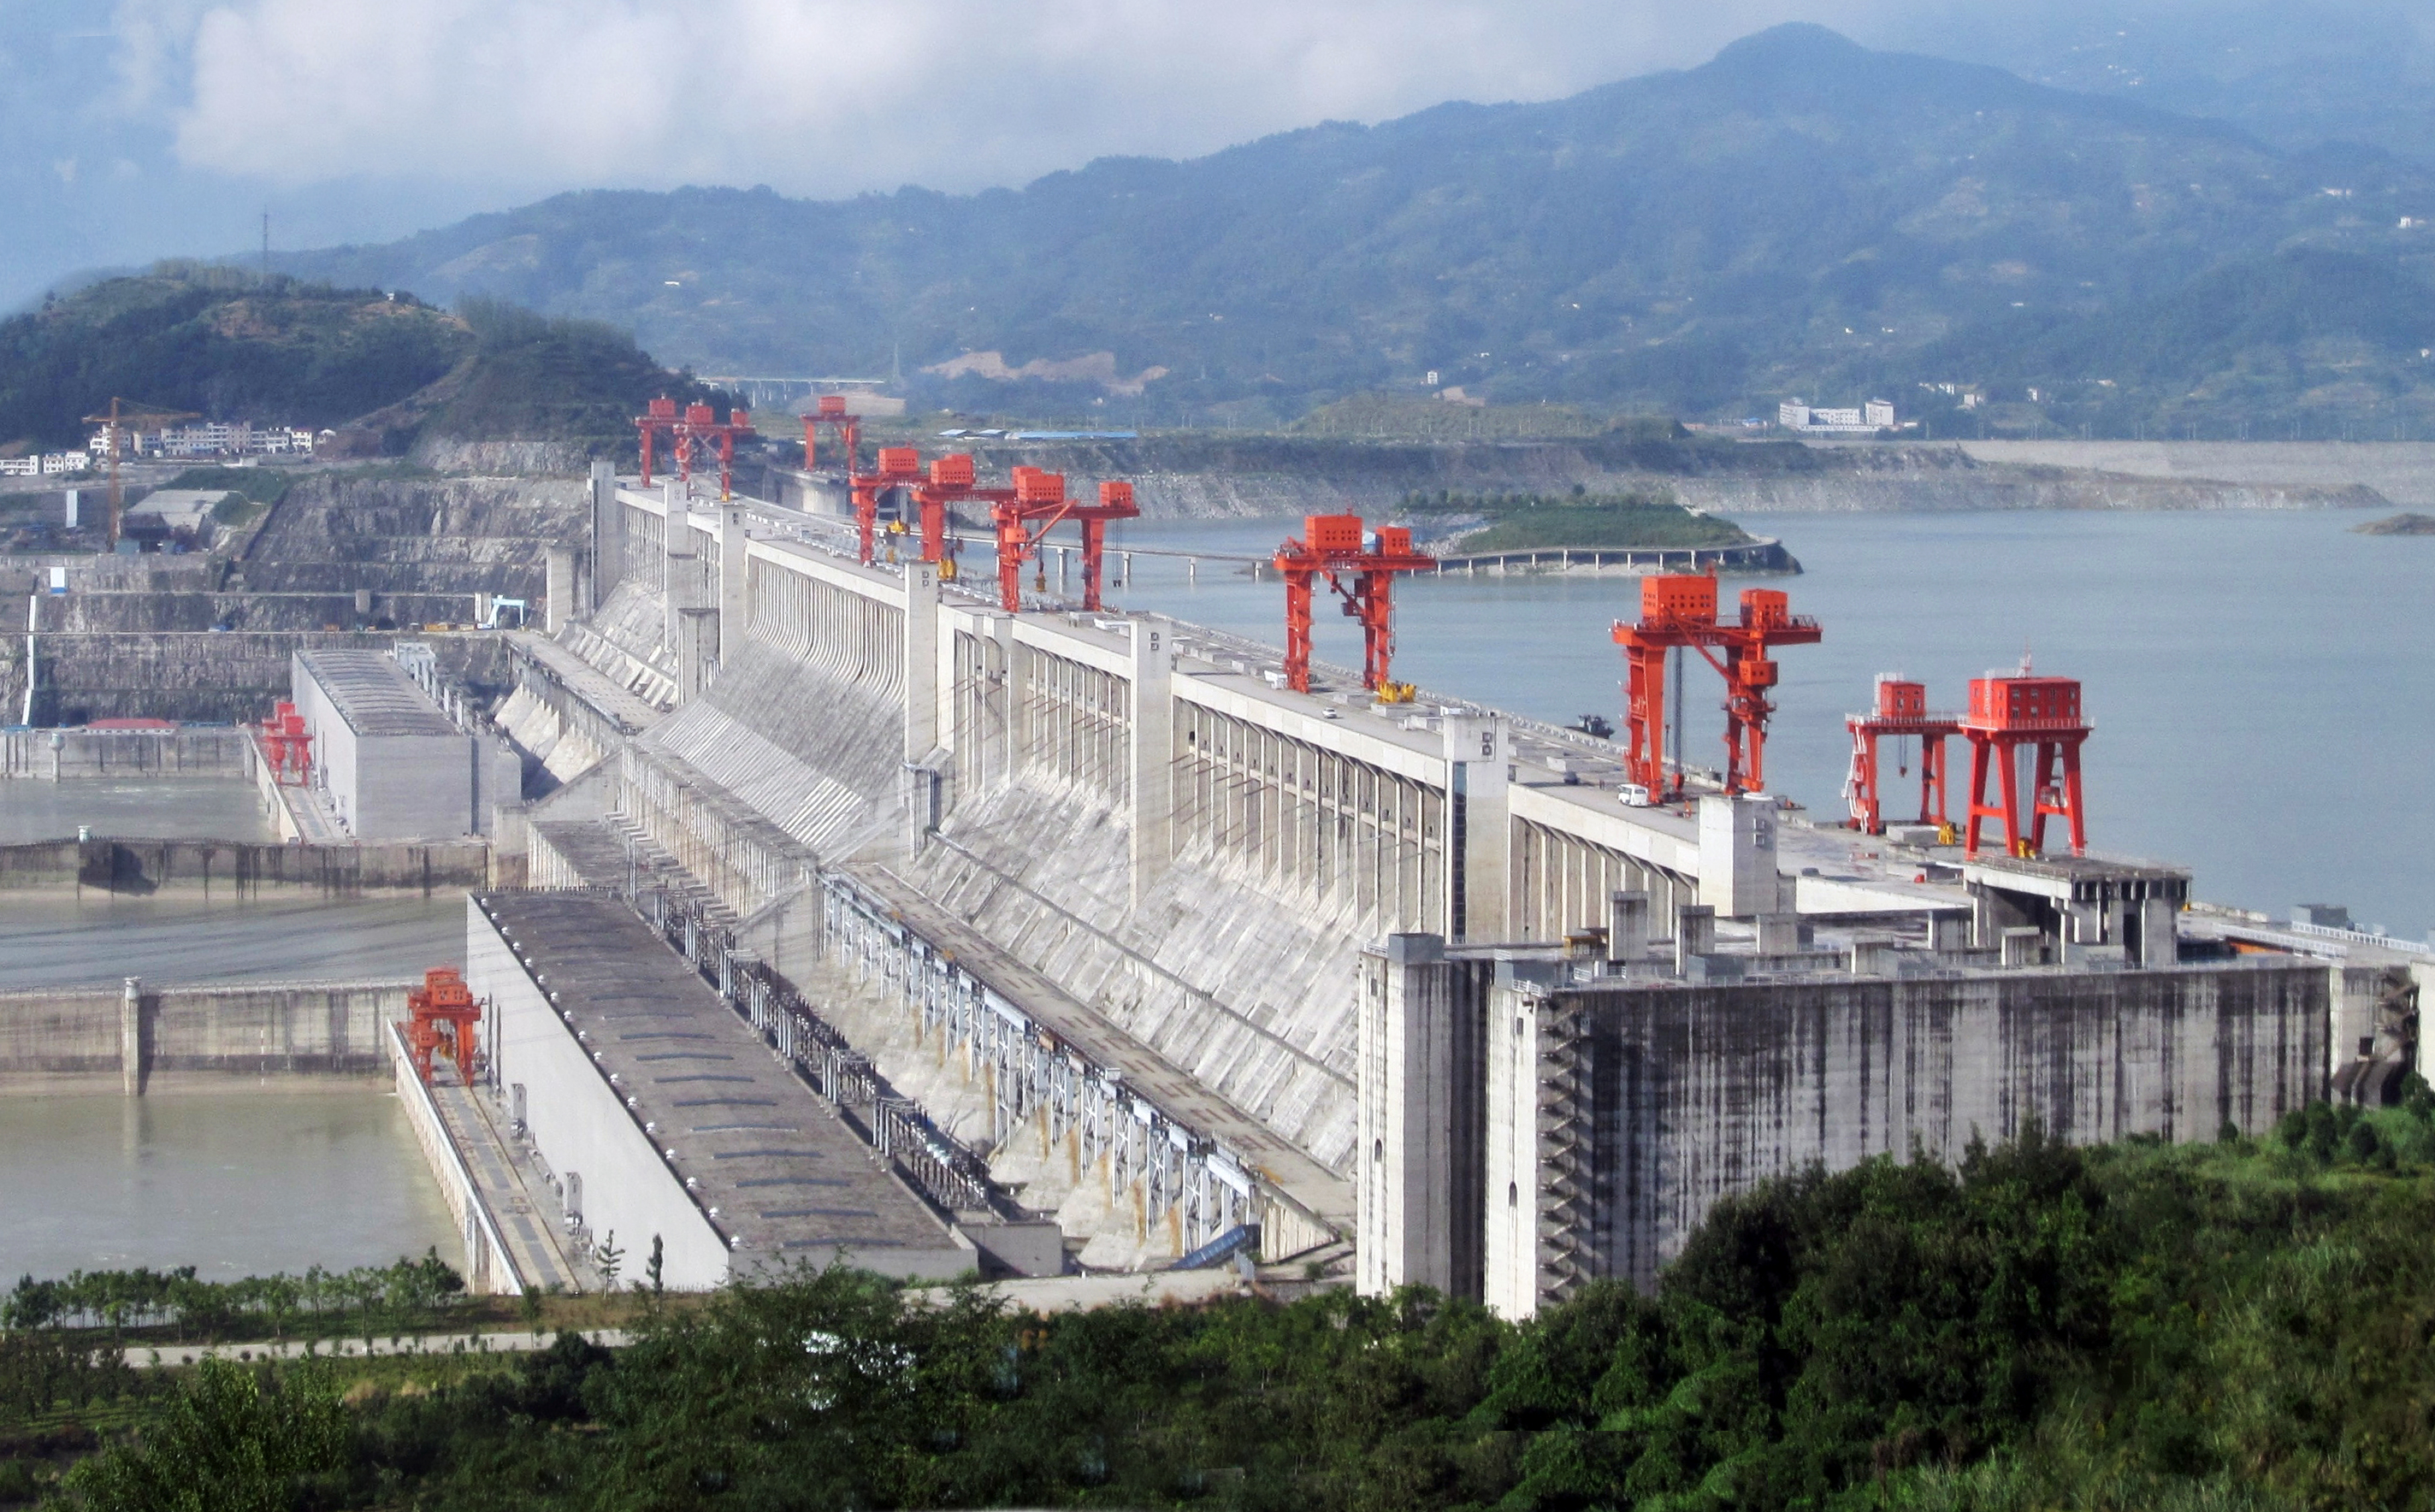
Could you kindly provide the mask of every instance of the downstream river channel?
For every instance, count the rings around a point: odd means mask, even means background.
[[[2355,535],[2358,512],[2010,512],[1736,516],[1753,533],[1780,537],[1807,572],[1780,585],[1825,629],[1822,645],[1787,648],[1769,751],[1770,784],[1825,818],[1839,816],[1849,750],[1841,717],[1869,704],[1874,674],[1893,670],[1928,681],[1933,706],[1960,707],[1969,679],[2033,656],[2038,670],[2081,678],[2097,730],[2084,752],[2092,848],[2191,866],[2198,897],[2285,914],[2298,901],[2347,902],[2357,919],[2416,939],[2435,926],[2435,811],[2426,782],[2435,743],[2435,619],[2425,609],[2435,573],[2435,539]],[[1633,579],[1522,576],[1421,579],[1398,590],[1398,677],[1563,724],[1593,710],[1620,724],[1620,660],[1609,628],[1638,611]],[[1283,587],[1204,561],[1193,582],[1180,560],[1144,555],[1109,600],[1281,643]],[[1298,521],[1135,522],[1119,527],[1119,543],[1248,556],[1271,550]],[[1701,670],[1685,696],[1688,760],[1720,765],[1720,682]],[[1321,608],[1318,654],[1358,665],[1358,629]],[[1955,762],[1957,804],[1967,758]]]
[[[352,1085],[344,1090],[183,1093],[138,1098],[93,1095],[0,1096],[0,1286],[26,1274],[57,1278],[76,1269],[195,1266],[205,1280],[384,1263],[434,1247],[453,1265],[463,1259],[452,1222],[393,1093]]]

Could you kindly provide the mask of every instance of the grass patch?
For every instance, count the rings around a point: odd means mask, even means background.
[[[1592,494],[1580,490],[1570,493],[1500,492],[1464,493],[1442,491],[1407,494],[1399,507],[1422,531],[1440,536],[1443,550],[1471,553],[1556,548],[1600,549],[1702,549],[1750,544],[1754,539],[1732,522],[1687,509],[1665,493]]]

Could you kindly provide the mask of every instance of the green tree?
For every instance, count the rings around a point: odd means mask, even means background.
[[[67,1482],[93,1512],[286,1512],[305,1479],[342,1468],[347,1445],[346,1415],[325,1372],[314,1366],[276,1373],[207,1359],[157,1418],[132,1441],[114,1445],[73,1469]]]

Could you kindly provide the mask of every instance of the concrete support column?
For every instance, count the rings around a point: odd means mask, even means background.
[[[122,1090],[125,1096],[140,1096],[144,1091],[145,1072],[143,1050],[141,980],[137,976],[125,977],[120,1014],[122,1074]]]
[[[1563,1194],[1546,1190],[1540,1171],[1543,1039],[1548,1031],[1547,1000],[1529,985],[1501,971],[1487,1005],[1482,1278],[1482,1301],[1492,1311],[1511,1321],[1534,1316],[1541,1293],[1541,1228],[1543,1209],[1563,1207]]]
[[[2140,949],[2134,964],[2147,969],[2159,970],[2178,965],[2178,904],[2174,899],[2156,897],[2144,900],[2138,909]]]
[[[1747,918],[1779,910],[1780,879],[1777,866],[1776,817],[1772,801],[1763,798],[1703,797],[1699,802],[1700,867],[1699,901],[1721,917]]]
[[[1607,933],[1607,959],[1611,970],[1619,971],[1643,962],[1647,954],[1649,933],[1650,897],[1646,891],[1616,890],[1610,893]]]
[[[1443,938],[1433,934],[1390,935],[1380,952],[1361,956],[1358,1014],[1356,1197],[1356,1287],[1362,1295],[1382,1296],[1404,1284],[1424,1284],[1450,1293],[1455,1291],[1456,1086],[1455,1015]]]
[[[1130,670],[1130,765],[1131,895],[1138,905],[1171,860],[1173,725],[1173,626],[1164,617],[1148,617],[1131,622],[1131,664]]]
[[[938,585],[936,564],[915,561],[905,565],[904,686],[906,705],[903,759],[909,764],[924,761],[941,743]]]
[[[576,550],[573,546],[555,544],[544,549],[544,616],[542,626],[546,633],[554,637],[576,613]]]
[[[679,698],[682,703],[691,703],[708,686],[718,662],[721,611],[716,609],[688,607],[678,610],[679,629],[677,641]]]
[[[1450,937],[1465,943],[1503,939],[1508,920],[1508,859],[1510,851],[1510,751],[1508,728],[1502,716],[1447,716],[1442,724],[1449,770],[1449,802],[1460,815],[1461,842],[1448,847],[1450,878],[1446,895],[1458,917],[1450,921]]]
[[[727,657],[739,647],[747,631],[749,569],[747,552],[749,541],[744,506],[731,504],[722,506],[719,512],[717,603],[720,613],[720,654]]]
[[[662,587],[664,605],[663,647],[673,655],[681,655],[681,613],[685,609],[695,607],[693,593],[697,579],[692,533],[686,498],[680,484],[673,477],[665,482],[663,494],[664,509]]]
[[[618,496],[613,462],[602,459],[592,462],[590,478],[593,604],[605,600],[621,576],[625,558],[624,507]]]
[[[1714,953],[1717,910],[1710,905],[1683,905],[1677,909],[1675,932],[1675,962],[1678,974],[1687,974],[1693,958]]]

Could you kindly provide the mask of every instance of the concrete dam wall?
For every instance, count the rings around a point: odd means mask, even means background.
[[[184,897],[231,902],[275,896],[346,898],[373,894],[431,896],[492,884],[492,848],[477,840],[429,843],[270,844],[211,840],[95,839],[0,844],[0,892],[34,892],[57,896]]]
[[[376,1079],[389,1072],[386,1023],[405,1016],[409,983],[272,984],[242,986],[157,986],[130,982],[125,986],[0,991],[0,1092],[108,1091],[130,1094],[186,1090],[228,1091],[269,1082],[306,1084],[335,1076]]]
[[[2177,964],[2170,928],[2134,937],[2125,920],[2173,905],[2173,873],[2143,873],[2139,904],[2099,862],[2056,877],[1992,861],[1969,883],[1935,884],[1908,857],[1855,870],[1848,842],[1720,799],[1685,811],[1622,807],[1614,746],[1453,697],[1378,707],[1346,670],[1321,666],[1310,694],[1285,690],[1274,650],[1158,618],[1030,604],[1019,614],[940,581],[935,566],[863,567],[800,537],[788,512],[748,502],[692,508],[595,478],[592,520],[595,612],[558,634],[507,637],[515,680],[501,721],[526,748],[600,755],[532,816],[536,879],[622,889],[637,877],[734,950],[769,961],[896,1086],[1111,1263],[1138,1264],[1205,1243],[1248,1212],[1271,1257],[1351,1235],[1387,1139],[1363,1122],[1410,1077],[1361,1038],[1365,948],[1390,935],[1434,936],[1450,950],[1560,959],[1583,938],[1626,938],[1619,897],[1638,900],[1623,971],[1666,972],[1669,990],[1748,972],[1767,1004],[1821,974],[1871,986],[1994,966],[2006,887],[2041,897],[2037,980],[2063,984],[2015,1015],[2205,1011],[2211,978]],[[1847,1160],[1847,1139],[1809,1145],[1753,1107],[1745,1136],[1767,1146],[1690,1193],[1728,1190],[1809,1158]],[[2315,1061],[2228,1064],[2236,1123],[2279,1108],[2325,1071],[2321,1026]],[[2029,1068],[1964,1058],[1921,1069],[1901,1098],[1971,1106],[1970,1076],[2027,1089]],[[1750,1048],[1748,1086],[1788,1085],[1810,1074],[1800,1044],[1782,1037]],[[2074,1125],[2075,1139],[2135,1131],[2212,1136],[2141,1101],[2121,1121]],[[1871,1117],[1833,1076],[1810,1111],[1827,1125]],[[2297,993],[2264,1012],[2285,1042],[2324,1004]],[[1684,1139],[1719,1138],[1732,1120],[1694,1098]],[[2123,1063],[2144,1075],[2160,1044],[2133,1039]],[[1436,1255],[1376,1278],[1426,1280]],[[1447,1125],[1449,1109],[1427,1105],[1408,1128]]]
[[[1072,475],[1131,479],[1144,513],[1152,518],[1285,517],[1346,510],[1377,519],[1391,512],[1407,493],[1589,490],[1600,492],[1671,492],[1680,502],[1717,511],[1923,511],[2028,508],[2183,509],[2377,507],[2389,503],[2375,486],[2405,471],[2396,467],[2368,477],[2327,470],[2320,478],[2187,469],[2176,476],[2134,465],[2108,472],[2108,454],[2093,451],[2080,466],[2047,466],[2046,453],[1927,445],[1805,446],[1786,440],[1720,448],[1612,437],[1491,441],[1350,440],[1294,436],[1201,437],[1092,442],[966,443],[984,471],[1028,465]],[[800,472],[784,474],[783,502],[834,512],[844,506],[813,502],[809,481]]]

